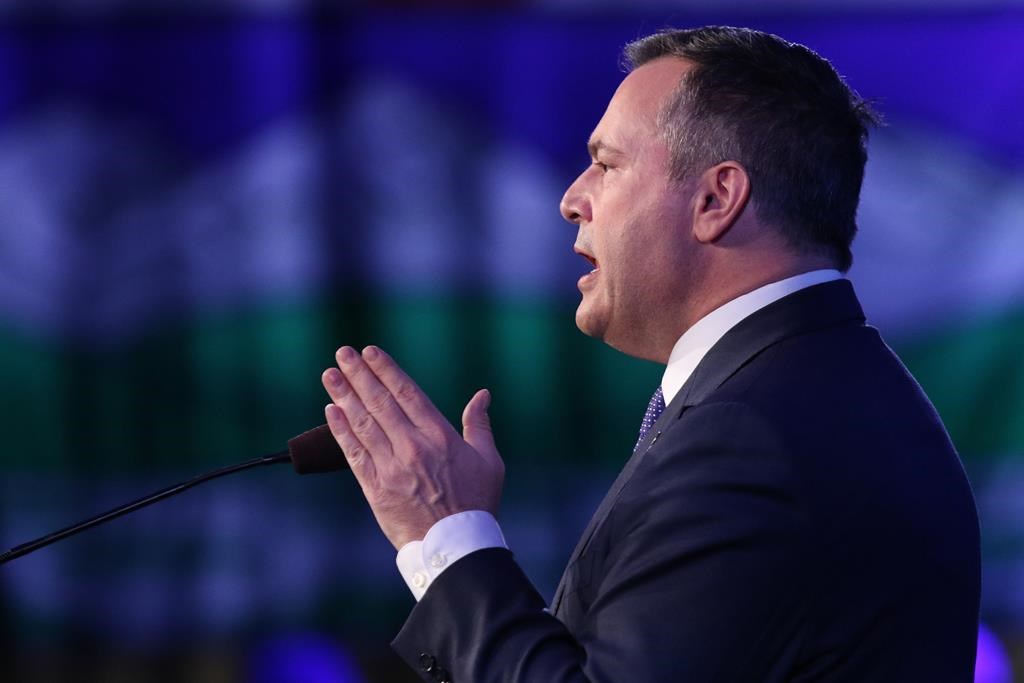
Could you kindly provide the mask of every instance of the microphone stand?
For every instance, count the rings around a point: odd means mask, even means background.
[[[175,495],[204,482],[250,468],[288,462],[292,460],[291,451],[283,451],[237,464],[220,468],[166,488],[132,502],[119,506],[99,515],[15,547],[0,555],[0,565],[30,553],[70,536]]]

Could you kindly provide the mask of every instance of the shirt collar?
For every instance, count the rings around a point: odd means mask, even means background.
[[[840,279],[842,275],[836,269],[823,269],[808,272],[765,285],[729,301],[700,319],[683,334],[673,347],[661,384],[666,405],[672,401],[705,355],[729,330],[753,313],[788,295],[811,286]]]

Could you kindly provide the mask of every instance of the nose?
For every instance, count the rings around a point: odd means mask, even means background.
[[[586,222],[590,222],[592,218],[590,201],[583,189],[583,181],[586,170],[568,187],[560,202],[560,213],[565,220],[576,225]]]

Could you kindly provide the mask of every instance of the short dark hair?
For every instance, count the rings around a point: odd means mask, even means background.
[[[807,47],[752,29],[713,26],[689,30],[664,30],[628,44],[624,50],[624,64],[628,71],[663,56],[681,57],[695,64],[663,109],[659,122],[672,152],[672,176],[680,180],[727,159],[740,162],[751,178],[751,196],[759,219],[777,227],[792,247],[808,252],[829,254],[842,272],[848,270],[852,262],[850,247],[857,229],[856,214],[867,155],[866,146],[869,127],[881,123],[871,106],[846,85],[832,65]]]

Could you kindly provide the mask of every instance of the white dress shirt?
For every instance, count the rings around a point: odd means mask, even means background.
[[[670,404],[705,355],[730,329],[753,313],[786,296],[802,289],[842,278],[837,270],[825,269],[808,272],[766,285],[729,301],[700,319],[683,334],[673,347],[661,383],[666,405]],[[422,541],[410,541],[399,550],[396,561],[401,574],[418,602],[429,586],[445,569],[462,557],[477,550],[496,547],[508,548],[496,519],[487,511],[473,510],[455,514],[440,520],[431,527]]]

